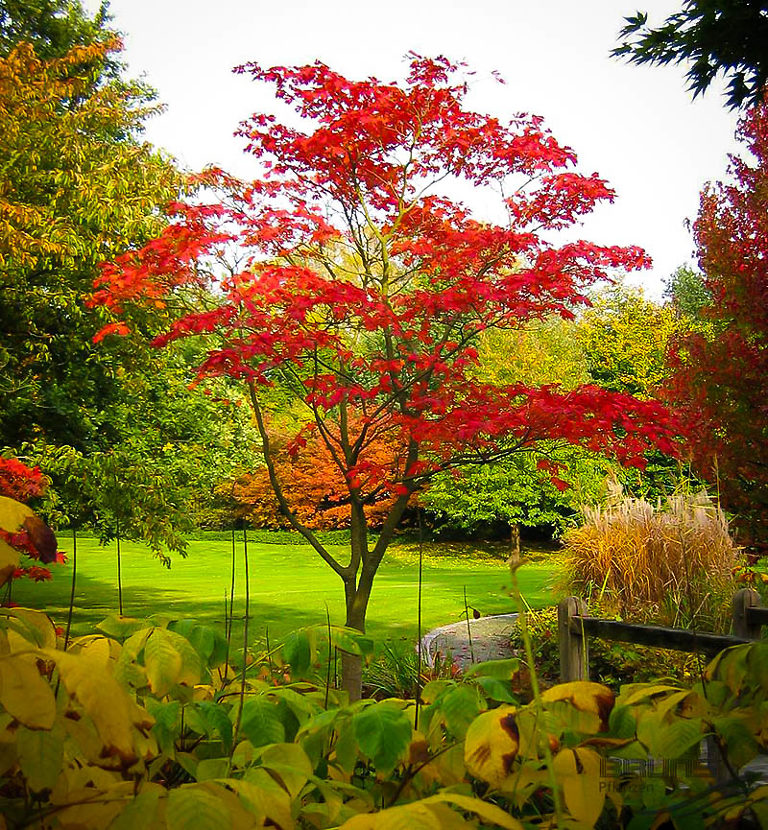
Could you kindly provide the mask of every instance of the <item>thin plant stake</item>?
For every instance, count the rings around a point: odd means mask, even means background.
[[[250,602],[249,577],[249,571],[247,541],[247,531],[244,522],[243,529],[243,544],[244,566],[245,594],[244,628],[243,635],[243,662],[241,678],[241,684],[237,716],[233,735],[233,739],[229,761],[231,767],[232,758],[240,729],[244,704],[244,700],[246,681],[246,673],[248,634],[249,608]]]
[[[236,530],[234,526],[232,528],[232,547],[231,570],[231,576],[229,598],[229,606],[227,609],[227,597],[225,589],[225,635],[227,643],[225,662],[225,678],[228,672],[233,624],[234,606],[235,576],[236,562]]]
[[[331,676],[331,661],[332,657],[331,628],[330,615],[327,601],[326,603],[326,615],[327,621],[328,643],[327,665],[326,684],[326,688],[324,704],[324,708],[327,710],[328,706],[330,686]]]
[[[231,570],[230,597],[229,604],[228,627],[227,637],[231,637],[233,620],[233,616],[235,585],[236,559],[236,535],[235,528],[233,525],[232,530],[232,547]]]
[[[120,530],[119,517],[116,516],[116,534],[117,556],[117,572],[118,594],[118,599],[119,615],[123,617],[122,581],[121,576],[121,558],[120,535]]]
[[[417,610],[417,665],[416,688],[415,715],[415,729],[418,731],[420,705],[422,669],[422,598],[423,576],[423,540],[422,517],[421,509],[419,507],[418,512],[418,534],[419,544],[418,587]]]
[[[64,651],[66,651],[69,643],[75,595],[76,585],[77,557],[77,541],[76,528],[73,527],[72,533],[73,543],[73,549],[72,564],[73,568],[72,575],[69,608],[65,636]]]
[[[466,621],[471,663],[474,664],[475,660],[474,653],[469,612],[469,608],[467,600],[466,585],[464,587],[464,601]]]
[[[230,641],[229,610],[226,588],[224,592],[225,630],[226,647],[225,656],[225,668],[223,677],[226,678],[228,674],[229,663]],[[219,668],[219,674],[221,678],[221,673]]]

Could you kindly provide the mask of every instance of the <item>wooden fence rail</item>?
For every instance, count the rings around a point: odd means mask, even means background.
[[[768,625],[768,608],[760,607],[760,596],[754,589],[745,588],[735,593],[732,603],[732,635],[723,635],[659,626],[635,624],[588,616],[585,601],[576,597],[569,597],[560,602],[558,609],[558,622],[561,676],[562,683],[589,678],[588,636],[593,636],[609,640],[668,649],[712,655],[730,646],[747,643],[760,638],[762,625]]]

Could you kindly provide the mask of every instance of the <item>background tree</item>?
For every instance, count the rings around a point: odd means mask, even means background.
[[[180,180],[172,166],[149,147],[132,138],[150,112],[144,106],[144,95],[120,83],[100,84],[107,46],[76,47],[63,58],[40,61],[29,44],[20,44],[7,58],[0,58],[0,131],[4,136],[0,152],[0,218],[5,228],[0,240],[0,314],[4,335],[0,350],[0,433],[9,446],[41,436],[53,443],[84,448],[99,438],[99,416],[119,393],[118,366],[130,364],[131,350],[122,342],[98,351],[91,340],[107,320],[102,310],[87,309],[84,301],[103,257],[114,255],[160,231],[163,224],[156,207],[176,194]]]
[[[517,329],[490,329],[484,332],[479,341],[477,366],[473,373],[482,381],[499,385],[518,382],[528,385],[543,385],[549,383],[557,383],[565,389],[572,389],[590,381],[584,361],[583,349],[575,336],[577,320],[553,315],[546,318],[534,321]]]
[[[602,247],[583,242],[552,246],[543,232],[567,226],[614,194],[599,177],[574,173],[575,155],[544,130],[540,118],[521,116],[508,125],[465,108],[466,83],[447,60],[413,57],[405,84],[350,81],[321,64],[295,68],[244,67],[255,79],[273,84],[278,98],[295,107],[303,121],[294,128],[267,114],[256,114],[241,128],[251,153],[262,160],[265,177],[246,185],[213,170],[203,181],[220,190],[218,200],[177,205],[176,220],[159,238],[104,269],[95,301],[125,309],[136,299],[176,303],[195,286],[207,293],[209,308],[180,317],[157,345],[203,333],[221,338],[200,367],[201,374],[241,378],[248,391],[272,487],[286,517],[342,580],[346,601],[346,624],[363,631],[374,577],[409,500],[436,472],[469,463],[480,463],[534,448],[543,439],[586,444],[592,451],[614,451],[624,462],[643,464],[643,452],[655,442],[671,452],[671,431],[664,410],[656,403],[587,387],[561,392],[554,388],[487,384],[471,376],[481,333],[490,328],[515,328],[550,315],[571,316],[586,286],[617,269],[642,267],[647,261],[637,248]],[[262,394],[276,386],[301,404],[344,480],[351,527],[349,559],[338,559],[290,509]],[[456,177],[492,195],[504,187],[507,225],[478,220],[463,206],[436,192]],[[388,495],[393,501],[375,542],[370,541],[365,507]],[[354,697],[360,693],[360,659],[344,657],[343,684]],[[241,265],[222,272],[210,265],[234,249]],[[397,450],[383,463],[372,456],[373,446],[389,440]],[[295,436],[291,449],[298,457],[308,445],[304,430]]]
[[[680,339],[676,346],[668,395],[680,406],[689,430],[694,463],[700,474],[716,485],[724,506],[735,514],[752,540],[765,544],[768,515],[768,338],[768,204],[768,113],[763,105],[747,114],[739,124],[738,135],[750,155],[731,159],[731,183],[715,183],[704,190],[694,231],[705,287],[713,299],[701,312],[711,325],[710,332],[694,332]]]
[[[462,533],[516,540],[518,528],[559,535],[578,513],[580,500],[597,500],[603,492],[605,475],[610,463],[605,457],[597,458],[578,448],[550,447],[563,466],[557,470],[557,483],[552,481],[552,473],[538,468],[537,461],[548,449],[543,441],[537,449],[540,454],[518,453],[489,464],[469,466],[436,474],[419,498],[434,532],[440,534]],[[554,315],[515,329],[488,329],[480,337],[477,364],[472,371],[480,381],[500,386],[518,382],[532,387],[556,383],[563,390],[573,389],[590,381],[581,344],[576,336],[578,321]]]
[[[276,429],[270,424],[272,455],[272,463],[281,483],[282,494],[293,516],[306,527],[313,529],[350,528],[350,517],[348,487],[342,473],[321,436],[314,429],[309,433],[300,453],[293,439],[295,435]],[[243,474],[233,482],[231,493],[241,507],[240,511],[254,527],[290,528],[290,518],[284,513],[272,486],[267,466],[261,466],[256,472]],[[383,469],[391,468],[396,462],[397,447],[394,434],[384,434],[372,441],[365,454],[365,463]],[[372,528],[380,528],[394,505],[395,495],[383,489],[378,497],[363,505],[367,525]]]
[[[686,76],[693,96],[703,93],[718,74],[722,73],[727,81],[726,103],[732,108],[753,105],[762,101],[768,74],[768,4],[762,0],[685,0],[680,10],[671,15],[657,28],[649,27],[647,13],[641,12],[625,19],[626,24],[619,33],[620,45],[613,50],[613,55],[627,58],[631,62],[663,65],[671,63],[688,63],[689,67]]]
[[[481,339],[477,376],[494,383],[559,384],[566,389],[590,382],[602,388],[646,398],[654,398],[658,387],[669,372],[665,355],[672,335],[691,328],[689,318],[680,316],[672,306],[659,304],[643,296],[642,290],[618,283],[602,287],[593,294],[591,306],[581,311],[575,320],[554,317],[515,331],[490,329]],[[635,496],[666,496],[679,483],[681,472],[678,460],[653,451],[649,456],[649,463],[643,471],[622,468],[613,461],[573,448],[555,453],[562,465],[557,472],[559,486],[555,486],[546,474],[537,469],[536,457],[515,456],[481,468],[463,470],[461,476],[443,473],[436,477],[419,500],[434,512],[436,521],[471,532],[514,522],[525,528],[549,529],[557,535],[574,522],[583,504],[602,501],[606,493],[606,476],[618,481]]]
[[[677,268],[670,277],[665,288],[664,296],[671,304],[677,314],[699,322],[702,318],[702,310],[711,303],[711,295],[706,287],[704,274],[684,265]]]
[[[132,309],[133,336],[128,340],[112,337],[97,345],[93,339],[112,317],[86,303],[101,261],[147,241],[166,225],[162,206],[179,194],[184,180],[171,162],[140,139],[145,120],[157,111],[151,89],[122,79],[117,60],[119,44],[105,26],[104,12],[90,20],[78,3],[42,2],[27,4],[4,2],[0,7],[0,148],[0,268],[0,443],[33,464],[42,464],[54,480],[45,506],[60,523],[77,520],[95,523],[105,539],[118,529],[108,495],[120,492],[119,504],[126,506],[121,532],[150,542],[158,553],[162,543],[183,548],[180,530],[187,528],[210,488],[213,472],[229,473],[233,465],[225,459],[239,427],[224,428],[221,409],[205,400],[200,389],[190,397],[189,348],[159,353],[147,344],[168,316],[159,302]],[[230,397],[221,382],[215,394]],[[33,42],[13,42],[23,36]]]
[[[684,325],[670,306],[661,305],[645,298],[641,290],[622,285],[615,285],[594,295],[592,307],[583,312],[576,327],[576,337],[580,344],[589,377],[592,382],[608,390],[625,392],[645,398],[650,398],[667,373],[666,352],[670,337]]]
[[[559,464],[555,475],[549,470],[539,468],[538,462],[548,449],[545,441],[537,449],[540,454],[517,453],[496,462],[436,475],[419,499],[429,514],[429,520],[438,535],[460,531],[476,536],[515,538],[514,526],[557,538],[574,523],[582,505],[601,501],[606,495],[606,478],[615,466],[607,458],[590,454],[576,448],[553,447],[552,452]]]
[[[107,2],[102,3],[97,13],[91,18],[76,0],[0,0],[0,55],[6,56],[21,42],[31,43],[39,59],[63,58],[74,46],[85,46],[108,41],[115,35],[108,27]]]
[[[605,389],[630,393],[644,399],[662,399],[661,387],[670,375],[668,353],[674,339],[702,326],[698,320],[688,315],[680,314],[674,304],[661,304],[645,297],[641,289],[618,283],[602,289],[593,296],[592,306],[581,315],[576,326],[576,337],[582,349],[587,370],[592,382]],[[703,485],[679,458],[656,450],[648,454],[648,462],[644,470],[620,469],[614,464],[611,474],[624,488],[628,495],[651,500],[667,497],[679,487],[693,488]]]

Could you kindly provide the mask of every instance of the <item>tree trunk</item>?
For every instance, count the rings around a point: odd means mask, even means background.
[[[365,633],[366,612],[370,595],[370,586],[367,591],[362,585],[363,580],[361,576],[361,585],[356,586],[354,577],[351,582],[345,582],[346,614],[345,626]],[[358,700],[362,697],[362,660],[360,656],[342,652],[342,687],[349,695],[350,702]]]
[[[376,568],[372,563],[367,538],[367,523],[362,504],[354,497],[351,504],[350,527],[351,556],[349,573],[344,580],[346,615],[345,625],[364,634],[367,609]],[[360,700],[362,692],[362,659],[358,656],[342,652],[342,687],[349,695],[350,701]]]
[[[364,633],[368,606],[375,576],[384,553],[392,538],[394,531],[407,505],[408,495],[400,498],[391,511],[380,532],[378,540],[373,550],[368,548],[368,527],[362,504],[359,500],[353,498],[351,504],[351,558],[349,572],[344,578],[346,610],[346,626]],[[362,660],[359,656],[342,653],[342,689],[348,692],[350,701],[360,700],[362,694]]]

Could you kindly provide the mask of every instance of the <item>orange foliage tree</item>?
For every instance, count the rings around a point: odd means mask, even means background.
[[[303,525],[315,529],[336,529],[350,527],[349,491],[344,476],[335,462],[327,446],[314,429],[305,428],[306,442],[299,453],[295,439],[286,433],[273,433],[272,458],[283,486],[283,494],[290,510]],[[397,469],[403,467],[405,459],[397,441],[397,435],[394,429],[377,436],[365,449],[360,462],[361,485],[368,494],[364,509],[368,527],[379,528],[393,507],[396,497],[389,488],[372,480],[373,471],[388,470],[387,480],[398,476]],[[242,513],[255,527],[290,528],[291,522],[282,510],[271,484],[268,470],[265,466],[252,473],[247,473],[234,482],[232,494]]]

